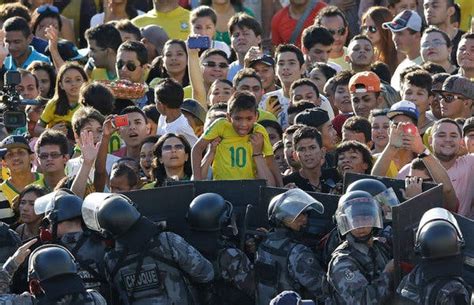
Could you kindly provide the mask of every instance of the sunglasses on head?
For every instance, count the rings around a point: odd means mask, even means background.
[[[209,62],[205,62],[201,65],[208,67],[213,68],[217,66],[222,69],[228,68],[230,66],[226,63],[222,63],[224,62],[218,63],[211,61],[207,61]]]
[[[344,34],[346,30],[345,27],[341,27],[343,28],[339,28],[338,30],[334,30],[328,29],[328,31],[329,31],[332,36],[333,34],[333,36],[337,34],[341,36],[342,35]]]
[[[59,9],[55,6],[47,4],[43,5],[42,5],[37,8],[37,12],[41,14],[46,12],[49,11],[57,14],[59,13]]]
[[[137,66],[135,63],[131,62],[125,62],[121,60],[119,60],[116,64],[117,68],[120,70],[125,66],[129,71],[134,72],[136,70]]]
[[[361,32],[366,32],[375,33],[377,32],[377,28],[374,26],[361,26]]]

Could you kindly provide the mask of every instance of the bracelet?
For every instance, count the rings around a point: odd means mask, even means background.
[[[257,154],[252,154],[252,157],[263,156],[263,154],[261,153]]]

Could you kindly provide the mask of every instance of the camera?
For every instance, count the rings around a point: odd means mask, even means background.
[[[9,129],[13,129],[23,127],[27,124],[26,115],[20,106],[25,105],[37,105],[40,103],[35,100],[26,100],[21,98],[19,94],[16,90],[16,86],[21,83],[21,77],[20,72],[16,71],[7,71],[4,76],[4,87],[0,91],[0,101],[4,106],[3,119],[3,123],[5,127]]]

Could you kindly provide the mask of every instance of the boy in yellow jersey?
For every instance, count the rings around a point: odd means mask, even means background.
[[[221,142],[217,147],[212,167],[214,180],[262,179],[266,179],[268,185],[276,185],[275,177],[272,171],[274,161],[273,157],[273,153],[268,134],[263,126],[257,123],[257,104],[254,95],[246,91],[233,93],[228,103],[227,118],[218,119],[211,125],[199,139],[194,146],[192,150],[192,163],[194,180],[202,180],[204,175],[201,171],[201,164],[203,153],[211,142],[217,138],[221,138]]]
[[[0,185],[1,192],[3,193],[4,198],[0,198],[0,219],[5,222],[10,223],[11,218],[14,217],[12,207],[15,197],[27,186],[31,184],[36,184],[45,188],[43,176],[40,173],[31,173],[31,163],[34,159],[34,155],[28,144],[27,140],[21,136],[9,136],[0,143],[0,155],[2,158],[2,166],[8,168],[11,176]]]

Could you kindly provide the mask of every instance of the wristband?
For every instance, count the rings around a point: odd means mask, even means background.
[[[417,155],[418,158],[421,159],[422,159],[430,155],[432,153],[427,149],[425,149],[422,153]]]

